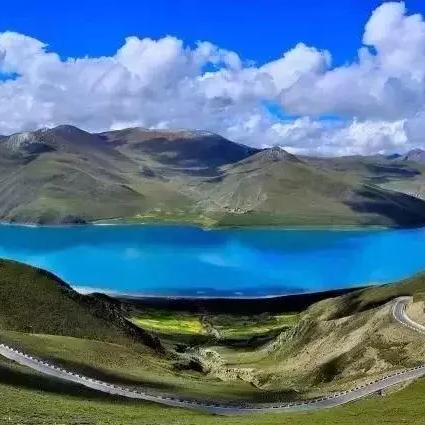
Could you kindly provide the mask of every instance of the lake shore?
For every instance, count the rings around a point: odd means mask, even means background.
[[[359,287],[347,288],[332,290],[276,296],[262,297],[195,297],[139,296],[121,296],[117,295],[111,296],[125,304],[129,304],[140,309],[156,309],[176,311],[183,311],[195,313],[199,312],[250,315],[248,314],[260,314],[265,312],[274,313],[278,313],[284,311],[289,313],[303,311],[311,305],[315,303],[326,299],[341,296],[359,290],[365,289],[369,286],[363,286]]]

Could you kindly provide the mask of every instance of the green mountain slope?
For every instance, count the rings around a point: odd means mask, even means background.
[[[159,341],[148,333],[134,326],[125,319],[121,304],[103,295],[81,295],[56,277],[48,272],[12,261],[0,260],[0,331],[14,331],[41,334],[57,335],[124,343],[135,342],[141,342],[153,348],[161,348]]]
[[[87,133],[73,127],[63,126],[53,129],[15,135],[0,142],[0,217],[7,220],[44,223],[89,221],[100,218],[133,216],[149,208],[155,208],[158,204],[165,202],[172,206],[184,204],[186,200],[184,195],[177,192],[171,184],[167,184],[157,179],[153,181],[141,175],[138,164],[118,151],[98,136]]]
[[[344,173],[310,164],[278,149],[272,149],[257,154],[228,168],[218,183],[202,184],[202,191],[207,195],[202,207],[208,211],[226,211],[234,215],[222,218],[222,223],[243,222],[243,218],[261,223],[262,220],[279,223],[294,224],[365,224],[388,225],[414,225],[422,223],[424,211],[422,202],[406,195],[382,189],[359,178],[351,173]]]

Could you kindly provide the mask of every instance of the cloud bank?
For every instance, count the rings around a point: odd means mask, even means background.
[[[280,145],[293,152],[326,155],[385,153],[425,146],[425,21],[421,15],[408,13],[403,2],[383,3],[372,13],[364,29],[363,43],[353,61],[342,66],[332,67],[332,56],[330,52],[300,43],[275,60],[261,65],[247,61],[236,53],[219,47],[209,42],[200,42],[193,46],[186,46],[183,41],[171,36],[157,39],[129,37],[113,56],[63,59],[43,42],[19,33],[0,32],[0,134],[4,134],[67,123],[92,131],[138,126],[153,128],[198,128],[217,132],[234,140],[256,146]],[[272,113],[278,104],[284,114]]]

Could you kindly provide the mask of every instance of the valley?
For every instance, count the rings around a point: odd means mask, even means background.
[[[0,302],[3,307],[0,316],[0,335],[2,343],[81,375],[153,394],[197,400],[203,403],[282,403],[323,397],[363,385],[372,380],[425,363],[422,334],[406,329],[393,318],[392,307],[395,299],[402,296],[412,297],[407,309],[408,316],[421,323],[425,323],[423,288],[425,275],[418,275],[399,283],[358,290],[331,298],[326,298],[298,311],[265,312],[252,314],[247,311],[231,314],[211,311],[165,310],[151,306],[147,308],[136,302],[125,302],[101,295],[80,295],[49,273],[13,262],[1,261],[0,266]],[[89,390],[78,390],[78,397],[72,395],[75,387],[52,378],[43,377],[2,357],[0,383],[7,393],[15,392],[15,401],[34,393],[31,382],[41,385],[42,392],[33,399],[42,400],[47,398],[77,405],[79,397],[87,398],[91,406],[101,403],[107,411],[109,402],[119,407],[116,412],[126,412],[129,424],[139,408],[137,403],[142,403],[146,413],[157,411],[156,407],[142,402],[113,400],[104,395],[96,395]],[[355,411],[355,404],[328,413],[309,413],[313,421],[321,417],[337,417],[342,411]],[[402,399],[420,386],[420,381],[397,393]],[[378,404],[395,402],[393,395],[372,402]],[[190,422],[193,413],[175,413]],[[161,408],[163,422],[172,410]],[[12,408],[9,404],[0,409],[0,417]],[[270,423],[267,414],[255,423]],[[296,420],[303,418],[305,414],[288,414]],[[80,418],[87,417],[88,413],[78,407]],[[250,423],[248,417],[231,423]],[[121,423],[111,416],[109,424]],[[372,400],[359,403],[366,406]]]

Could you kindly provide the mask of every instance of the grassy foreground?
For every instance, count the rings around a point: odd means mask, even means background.
[[[0,423],[18,425],[154,425],[218,425],[271,425],[287,423],[295,425],[307,425],[324,424],[328,425],[391,424],[408,423],[412,425],[422,424],[425,413],[425,381],[421,380],[398,392],[382,397],[375,397],[337,408],[317,412],[257,415],[238,417],[216,417],[206,414],[161,406],[149,403],[131,401],[105,396],[71,385],[55,382],[33,374],[24,368],[0,363]]]

